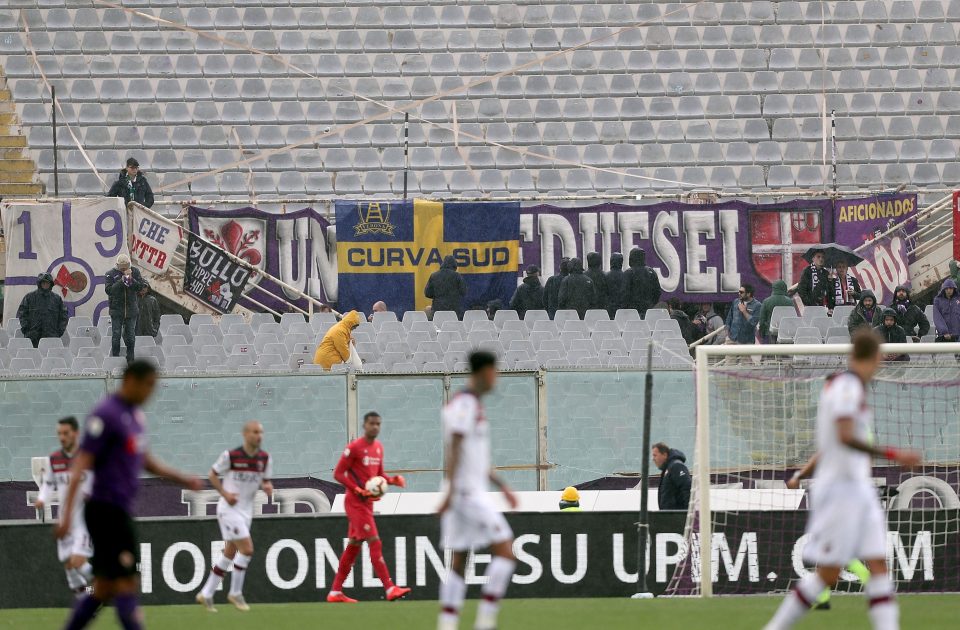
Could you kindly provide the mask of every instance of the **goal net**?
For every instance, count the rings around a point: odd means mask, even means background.
[[[699,346],[696,365],[697,429],[692,471],[693,486],[684,539],[686,546],[665,594],[679,595],[758,594],[783,591],[813,567],[803,562],[809,479],[800,490],[787,490],[785,481],[813,455],[818,398],[826,376],[844,369],[849,345]],[[922,450],[924,465],[908,471],[875,459],[872,475],[888,517],[888,563],[901,592],[960,591],[960,348],[951,344],[902,344],[882,346],[885,355],[905,353],[909,361],[886,361],[868,391],[878,443]],[[854,574],[844,571],[837,591],[860,591],[861,585]]]

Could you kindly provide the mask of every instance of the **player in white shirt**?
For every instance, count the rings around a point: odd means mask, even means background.
[[[504,595],[514,571],[516,562],[512,551],[513,533],[506,520],[486,493],[491,482],[503,492],[510,507],[516,509],[517,499],[507,485],[492,472],[490,460],[490,431],[481,398],[493,389],[497,378],[496,356],[488,352],[476,351],[469,356],[471,375],[466,389],[456,395],[443,409],[442,420],[446,454],[444,499],[439,509],[441,516],[441,536],[444,547],[453,551],[452,563],[445,580],[440,587],[441,610],[438,621],[438,630],[453,630],[457,628],[466,590],[464,572],[468,554],[471,550],[489,547],[493,557],[486,572],[487,581],[482,588],[483,599],[478,607],[475,629],[481,630],[495,629],[500,601]]]
[[[93,552],[84,517],[84,504],[91,491],[93,476],[92,471],[87,471],[76,496],[70,530],[66,536],[57,540],[59,562],[63,563],[69,588],[78,598],[84,595],[92,577],[92,570],[89,560]],[[45,467],[40,490],[34,504],[37,510],[43,510],[55,496],[62,510],[69,486],[72,462],[78,446],[78,421],[72,416],[58,420],[57,435],[61,449],[51,454]]]
[[[196,595],[196,601],[212,612],[217,612],[212,601],[226,571],[233,567],[228,601],[241,611],[250,610],[242,594],[243,583],[253,552],[253,543],[250,532],[255,496],[261,488],[268,496],[272,496],[272,458],[261,447],[264,431],[261,423],[251,419],[243,427],[243,445],[235,449],[224,451],[214,464],[209,474],[210,483],[221,495],[217,508],[217,517],[225,545],[222,556],[214,565],[202,590]]]
[[[869,569],[870,578],[863,588],[869,604],[869,617],[874,630],[897,630],[899,626],[899,610],[894,596],[895,588],[886,566],[886,520],[876,489],[872,483],[872,457],[884,457],[907,467],[920,463],[919,452],[874,445],[873,415],[866,402],[866,389],[881,364],[880,337],[870,329],[862,329],[854,334],[848,371],[832,376],[825,385],[820,396],[816,433],[817,455],[790,483],[794,486],[802,475],[815,468],[814,483],[807,526],[808,541],[805,550],[805,559],[818,567],[796,583],[765,630],[785,630],[790,628],[808,612],[824,590],[835,586],[843,567],[856,558],[862,559]]]

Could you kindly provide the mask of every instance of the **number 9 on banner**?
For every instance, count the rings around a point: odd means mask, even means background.
[[[104,290],[104,274],[115,265],[115,257],[126,250],[126,219],[122,200],[115,198],[95,198],[58,203],[23,203],[3,205],[2,214],[7,246],[4,315],[7,319],[14,317],[24,296],[37,288],[36,279],[40,273],[49,273],[54,279],[54,291],[63,301],[69,315],[85,315],[96,320],[107,308],[107,297]]]

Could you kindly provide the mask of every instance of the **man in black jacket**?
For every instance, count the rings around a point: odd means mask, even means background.
[[[127,160],[125,169],[121,170],[118,179],[112,186],[107,195],[109,197],[122,197],[125,204],[134,201],[149,208],[154,204],[154,196],[151,188],[144,175],[140,172],[138,161],[132,157]]]
[[[804,306],[824,306],[828,304],[827,298],[834,286],[824,265],[825,256],[823,251],[816,251],[813,255],[811,264],[803,270],[798,286],[798,293]]]
[[[544,300],[546,309],[550,318],[553,319],[556,312],[559,308],[559,292],[562,281],[569,275],[570,263],[570,259],[566,257],[561,259],[559,267],[559,274],[552,275],[546,282],[544,292]]]
[[[139,294],[139,312],[137,328],[137,335],[142,336],[156,337],[159,333],[160,318],[161,316],[159,304],[155,296],[151,292],[151,288],[145,280]]]
[[[596,252],[592,252],[587,254],[586,258],[587,262],[587,269],[585,274],[592,282],[594,286],[595,296],[595,300],[594,305],[590,308],[597,309],[607,309],[607,294],[605,274],[602,270],[602,258],[600,254]]]
[[[617,310],[622,307],[624,289],[623,254],[619,252],[611,254],[610,263],[610,271],[607,272],[605,279],[605,285],[607,300],[606,307],[611,318],[614,318]]]
[[[457,271],[456,259],[452,255],[448,255],[444,259],[440,269],[430,276],[424,290],[425,297],[432,300],[432,309],[434,313],[441,311],[455,311],[461,319],[464,311],[463,301],[467,293],[467,287],[464,278]]]
[[[686,510],[690,501],[691,481],[690,473],[685,465],[685,455],[679,450],[670,448],[661,441],[652,446],[653,461],[662,472],[658,490],[658,505],[660,510]]]
[[[25,295],[18,309],[17,314],[24,337],[30,339],[34,347],[37,347],[41,338],[48,338],[61,337],[66,330],[68,317],[66,308],[61,297],[53,292],[54,281],[52,275],[48,273],[40,273],[37,279],[37,289]]]
[[[637,310],[641,317],[645,316],[647,310],[653,307],[660,299],[662,291],[656,272],[650,267],[645,265],[645,250],[635,247],[629,254],[629,269],[624,272],[624,293],[623,308],[632,308]]]
[[[897,312],[893,309],[889,307],[883,310],[882,323],[874,328],[879,333],[882,338],[884,343],[906,343],[906,334],[904,330],[897,322]],[[882,357],[884,361],[909,361],[909,356],[905,354],[886,354]]]
[[[121,334],[126,345],[126,356],[128,363],[134,360],[134,349],[139,311],[138,295],[144,284],[139,271],[131,267],[129,255],[121,254],[116,259],[116,267],[105,274],[105,288],[109,301],[109,314],[111,318],[112,332],[111,356],[119,357]]]
[[[573,257],[570,261],[570,274],[561,282],[558,304],[560,310],[568,309],[577,311],[580,319],[584,318],[586,311],[593,307],[596,302],[595,289],[593,283],[584,273],[581,260]]]
[[[518,313],[518,315],[522,320],[527,310],[542,310],[544,307],[544,289],[540,283],[539,274],[539,269],[536,265],[532,265],[527,268],[526,276],[521,284],[517,289],[510,303],[510,308]]]
[[[893,301],[890,307],[896,312],[896,323],[904,330],[905,334],[911,336],[917,342],[930,331],[930,323],[923,310],[911,301],[909,289],[902,285],[896,287]]]

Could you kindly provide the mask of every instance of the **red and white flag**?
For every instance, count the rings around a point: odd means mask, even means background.
[[[142,270],[149,271],[155,274],[161,274],[171,267],[173,254],[183,239],[182,228],[137,204],[131,204],[129,247],[132,262]]]

